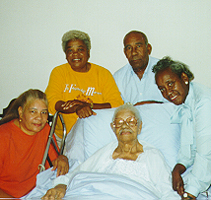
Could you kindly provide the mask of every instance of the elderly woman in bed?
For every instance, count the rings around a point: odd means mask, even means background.
[[[135,181],[147,187],[153,194],[159,198],[163,197],[166,199],[180,199],[179,195],[171,189],[171,174],[170,169],[167,164],[166,164],[162,155],[158,150],[144,142],[138,142],[137,135],[141,132],[142,124],[140,115],[137,109],[132,104],[124,104],[116,109],[113,118],[113,122],[110,124],[116,136],[118,141],[113,141],[98,151],[83,163],[76,168],[73,172],[59,177],[54,180],[54,188],[47,191],[43,199],[63,198],[66,192],[67,185],[69,185],[72,178],[77,172],[81,171],[92,172],[105,173],[122,175]]]
[[[42,91],[30,89],[19,96],[11,106],[4,118],[0,119],[0,192],[0,198],[18,198],[30,192],[36,186],[36,176],[39,172],[38,166],[42,161],[48,139],[50,128],[47,122],[48,114],[46,95]],[[50,146],[48,154],[54,166],[53,170],[57,169],[57,175],[66,174],[69,169],[68,158],[62,155],[58,156],[58,155],[53,146]],[[49,165],[44,166],[49,168]]]
[[[172,60],[168,57],[162,59],[154,66],[153,70],[155,73],[155,77],[157,85],[165,98],[177,106],[177,107],[171,118],[172,122],[181,124],[181,141],[180,150],[178,156],[178,163],[175,167],[172,173],[173,183],[173,189],[186,199],[195,199],[199,193],[204,191],[211,185],[211,90],[199,84],[190,82],[195,78],[192,73],[185,64]],[[184,183],[181,174],[185,172],[187,168],[192,166],[192,168],[184,178]]]

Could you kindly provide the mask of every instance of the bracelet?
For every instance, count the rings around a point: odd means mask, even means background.
[[[183,195],[183,198],[187,200],[189,200],[193,199],[191,196],[190,197],[186,191]]]
[[[93,103],[90,103],[90,108],[93,109]]]

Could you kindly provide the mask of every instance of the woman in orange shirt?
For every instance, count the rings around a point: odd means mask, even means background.
[[[38,90],[34,90],[30,89],[18,97],[6,115],[0,122],[0,172],[0,198],[13,198],[11,197],[19,198],[25,195],[35,187],[36,183],[36,176],[39,172],[38,166],[41,164],[48,138],[50,127],[47,123],[48,113],[48,105],[46,97],[44,93]],[[69,169],[68,159],[64,156],[58,156],[53,146],[50,146],[49,153],[50,160],[53,160],[53,170],[57,169],[57,176],[66,174]]]

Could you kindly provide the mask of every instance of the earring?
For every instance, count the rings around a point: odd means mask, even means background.
[[[188,81],[185,81],[186,86],[188,83]]]
[[[20,122],[23,120],[20,118],[19,121]]]

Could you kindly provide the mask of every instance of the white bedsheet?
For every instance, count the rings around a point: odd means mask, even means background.
[[[154,200],[158,198],[152,194],[149,190],[142,185],[124,176],[99,173],[80,172],[74,176],[70,185],[67,190],[67,192],[64,199],[110,199],[145,199],[143,200],[150,199]],[[50,170],[47,170],[38,175],[38,179],[36,188],[31,192],[23,198],[32,199],[36,199],[41,198],[45,194],[48,189],[52,188],[52,181],[55,177],[55,173]]]
[[[48,172],[48,174],[39,174],[37,186],[26,198],[37,198],[43,196],[47,190],[53,187],[52,182],[56,185],[63,183],[68,184],[70,182],[67,192],[65,196],[66,199],[74,198],[96,198],[96,196],[101,199],[166,199],[168,198],[174,200],[180,199],[179,195],[174,192],[171,187],[170,170],[169,166],[165,162],[162,154],[157,150],[142,141],[140,142],[143,146],[144,152],[140,154],[136,161],[114,160],[110,157],[117,145],[117,141],[114,141],[109,144],[98,151],[72,172],[64,176],[61,176],[55,179],[52,172]],[[119,172],[121,166],[131,167],[131,164],[134,168],[134,173],[128,172]],[[119,168],[115,169],[113,173],[107,170],[109,166],[113,166],[117,167],[117,164]],[[146,168],[141,170],[143,164],[146,164]]]
[[[149,190],[142,185],[126,177],[120,176],[118,175],[102,174],[82,172],[75,175],[72,182],[68,188],[66,195],[64,199],[72,200],[70,199],[79,200],[96,200],[94,199],[101,200],[107,200],[126,199],[152,200],[159,199],[152,194]],[[45,194],[48,189],[52,188],[52,180],[56,177],[56,173],[51,171],[51,168],[37,175],[37,187],[27,195],[20,199],[39,199]],[[207,200],[206,196],[200,195],[196,200]]]

